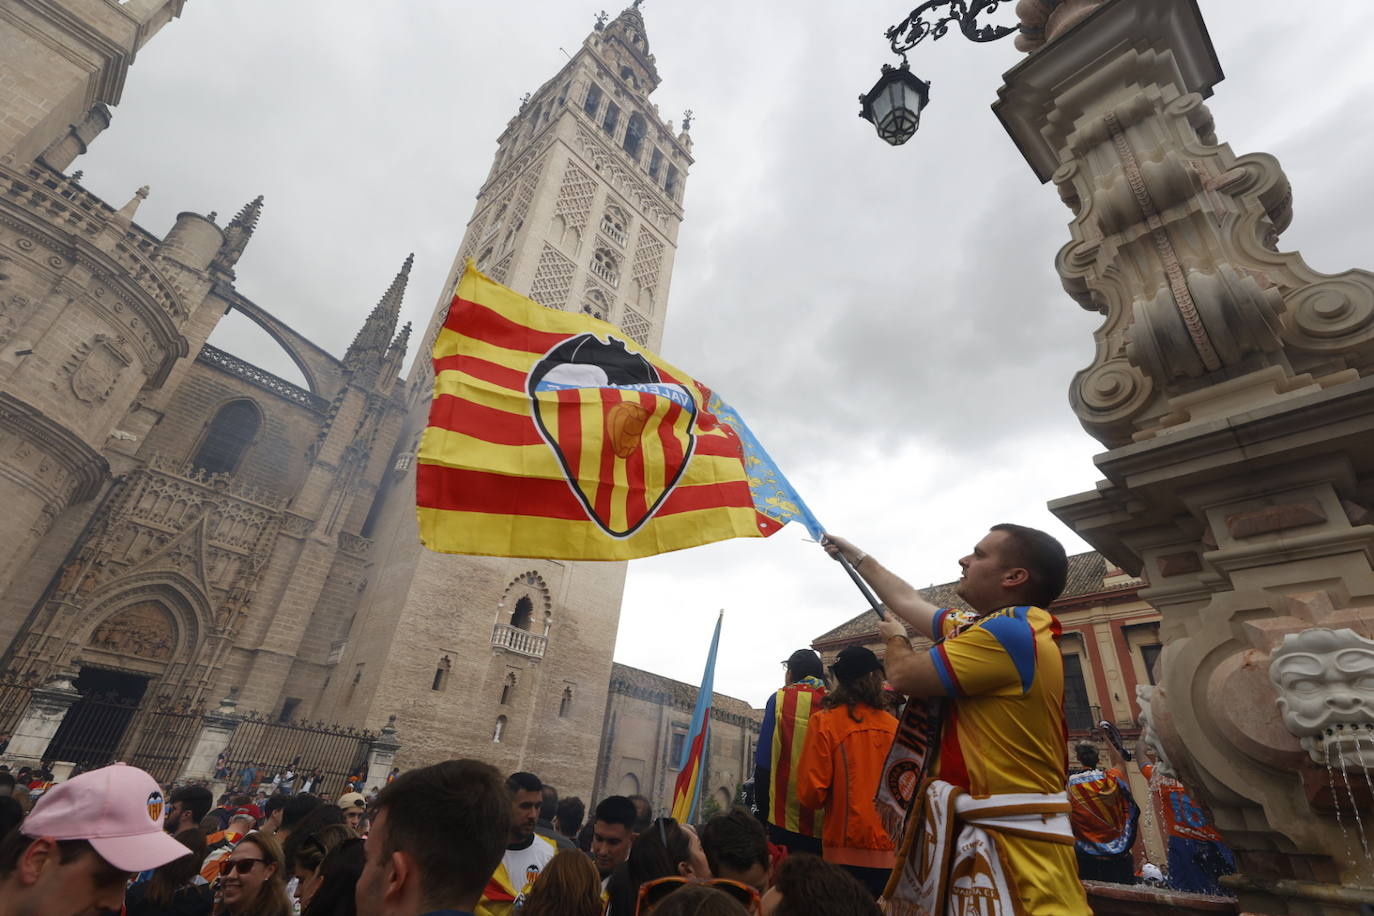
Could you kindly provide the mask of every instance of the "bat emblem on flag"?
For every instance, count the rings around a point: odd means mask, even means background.
[[[566,482],[591,519],[603,532],[618,538],[629,537],[653,516],[682,478],[695,451],[697,403],[686,386],[664,380],[653,364],[614,336],[581,333],[557,343],[530,368],[525,385],[538,431],[557,457]]]

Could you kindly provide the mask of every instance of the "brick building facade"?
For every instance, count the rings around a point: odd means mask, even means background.
[[[624,565],[441,556],[422,550],[415,531],[413,455],[427,412],[432,374],[426,354],[465,258],[547,306],[596,314],[650,347],[661,337],[691,145],[647,100],[659,79],[637,7],[600,22],[562,69],[528,98],[506,127],[429,326],[413,349],[409,326],[396,328],[411,263],[408,258],[374,307],[358,303],[359,331],[342,359],[328,353],[235,288],[235,271],[263,210],[259,197],[222,226],[212,214],[183,213],[161,238],[134,221],[144,190],[118,208],[85,191],[71,165],[107,123],[138,49],[181,10],[184,0],[18,0],[0,5],[0,498],[5,551],[0,557],[0,667],[11,685],[73,682],[83,699],[100,692],[141,704],[128,723],[82,754],[109,759],[145,740],[148,706],[159,697],[204,710],[234,692],[240,707],[282,719],[327,719],[375,729],[395,715],[403,767],[466,753],[508,769],[536,768],[566,792],[589,795],[596,769],[625,572]],[[285,350],[307,381],[299,387],[205,342],[229,309],[254,321]],[[0,732],[19,718],[24,692],[0,690]],[[407,349],[420,355],[403,375]]]

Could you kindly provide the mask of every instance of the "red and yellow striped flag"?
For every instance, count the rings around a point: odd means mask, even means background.
[[[451,553],[578,560],[627,560],[734,537],[771,535],[791,518],[811,518],[734,412],[707,388],[634,342],[614,326],[591,317],[545,308],[483,276],[469,261],[434,347],[434,399],[417,458],[417,511],[421,541],[432,550]]]

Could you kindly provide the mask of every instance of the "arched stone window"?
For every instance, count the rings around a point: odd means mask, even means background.
[[[510,619],[510,626],[524,630],[530,630],[534,610],[533,603],[530,597],[526,595],[519,598],[516,603]]]
[[[509,705],[515,689],[517,681],[515,673],[510,671],[507,676],[501,692],[500,701],[500,705]]]
[[[586,299],[581,308],[582,313],[592,316],[604,321],[609,320],[609,306],[603,293],[595,288],[587,290]]]
[[[647,123],[642,114],[636,112],[630,117],[623,142],[623,149],[633,158],[638,160],[642,143],[647,131]]]
[[[497,717],[492,738],[493,743],[501,743],[507,723],[507,717],[503,715]]]
[[[620,208],[612,204],[607,206],[601,220],[600,227],[602,231],[623,248],[627,241],[627,227],[629,223],[628,219]]]
[[[209,424],[192,461],[192,468],[209,473],[222,473],[231,474],[236,471],[244,455],[255,439],[262,423],[262,414],[256,404],[249,400],[233,400],[221,407]]]
[[[573,690],[571,686],[567,686],[564,691],[560,703],[558,716],[561,718],[567,718],[570,714],[573,701]]]
[[[488,245],[479,255],[476,262],[478,268],[481,269],[487,266],[494,252],[493,246]]]
[[[605,132],[613,137],[619,122],[620,108],[615,102],[609,102],[604,116],[602,120],[602,128]]]
[[[602,98],[603,92],[600,86],[593,82],[589,86],[584,102],[584,112],[595,119]]]
[[[608,247],[602,246],[595,250],[591,266],[591,272],[614,287],[618,286],[620,266],[619,260]]]
[[[494,233],[498,228],[508,208],[509,201],[505,200],[500,203],[493,214],[487,231],[489,235]]]

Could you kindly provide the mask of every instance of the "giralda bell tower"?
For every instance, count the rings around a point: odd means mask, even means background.
[[[625,576],[625,564],[444,556],[420,548],[414,514],[414,452],[425,423],[432,377],[428,353],[454,284],[469,256],[486,274],[551,308],[585,312],[615,323],[638,342],[657,349],[662,332],[691,146],[686,127],[676,132],[649,100],[660,79],[637,3],[607,23],[603,17],[566,65],[527,99],[505,128],[410,378],[414,410],[369,524],[374,566],[357,616],[334,644],[335,663],[315,715],[379,727],[394,713],[402,747],[398,761],[406,767],[456,756],[479,756],[507,772],[527,768],[568,794],[589,798],[594,778]]]

